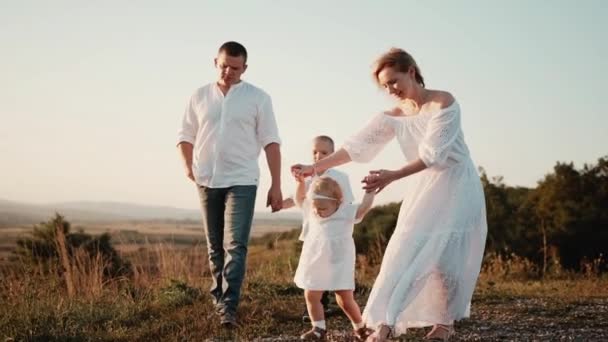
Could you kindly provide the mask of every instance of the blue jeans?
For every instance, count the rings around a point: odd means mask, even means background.
[[[226,188],[210,188],[198,185],[198,190],[202,209],[203,225],[207,242],[207,246],[212,283],[210,292],[217,309],[220,313],[236,314],[239,301],[241,286],[245,276],[248,245],[254,211],[257,186],[234,186]]]

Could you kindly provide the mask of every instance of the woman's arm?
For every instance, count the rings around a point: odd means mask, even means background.
[[[346,150],[341,147],[339,150],[311,165],[300,164],[296,164],[291,167],[292,174],[296,177],[306,177],[314,175],[316,173],[321,173],[326,170],[330,168],[345,164],[351,161],[350,157]]]
[[[422,161],[423,160],[419,158],[414,161],[397,170],[397,179],[405,178],[406,177],[414,174],[426,169],[427,165]]]
[[[361,181],[365,184],[363,188],[367,191],[374,191],[378,193],[388,185],[394,181],[398,180],[419,172],[427,168],[426,164],[419,158],[414,161],[397,170],[374,170],[370,171],[368,176],[367,176]]]
[[[337,151],[336,151],[327,157],[320,160],[313,164],[314,169],[320,173],[330,168],[336,167],[347,163],[351,161],[350,156],[344,148],[341,148]]]

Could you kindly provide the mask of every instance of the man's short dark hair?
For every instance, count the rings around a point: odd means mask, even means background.
[[[228,55],[232,57],[236,57],[243,56],[245,63],[247,62],[247,51],[243,45],[237,42],[233,41],[228,41],[230,42],[226,42],[218,49],[218,54],[224,52]]]

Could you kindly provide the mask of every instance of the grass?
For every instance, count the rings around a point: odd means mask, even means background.
[[[296,242],[296,232],[265,235],[254,239],[249,251],[247,276],[242,291],[239,317],[242,327],[228,332],[220,327],[207,291],[210,284],[206,253],[201,245],[175,248],[170,244],[144,244],[123,254],[135,269],[131,276],[108,280],[98,276],[104,263],[94,260],[74,274],[75,293],[69,296],[60,264],[54,268],[18,263],[0,268],[0,339],[20,341],[228,341],[286,341],[296,339],[308,326],[300,321],[304,306],[302,291],[295,286],[292,280],[297,264],[300,245]],[[605,276],[561,273],[559,277],[540,279],[529,275],[531,265],[522,260],[498,260],[494,258],[486,260],[473,300],[472,318],[456,324],[459,340],[561,340],[599,341],[608,339],[608,280]],[[358,258],[356,299],[363,306],[378,268],[363,257]],[[348,340],[351,327],[344,315],[340,313],[327,318],[331,341]],[[424,331],[420,329],[400,338],[404,341],[414,341],[423,337]],[[85,263],[74,258],[71,263]]]

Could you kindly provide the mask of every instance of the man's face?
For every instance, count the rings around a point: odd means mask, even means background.
[[[319,139],[315,139],[313,142],[313,150],[312,148],[313,158],[314,162],[317,162],[322,159],[333,153],[333,148],[332,144],[327,141]]]
[[[227,54],[225,52],[221,52],[215,60],[215,65],[218,70],[219,78],[218,82],[222,85],[229,86],[240,82],[241,76],[245,71],[247,67],[245,60],[243,56],[234,57]]]

